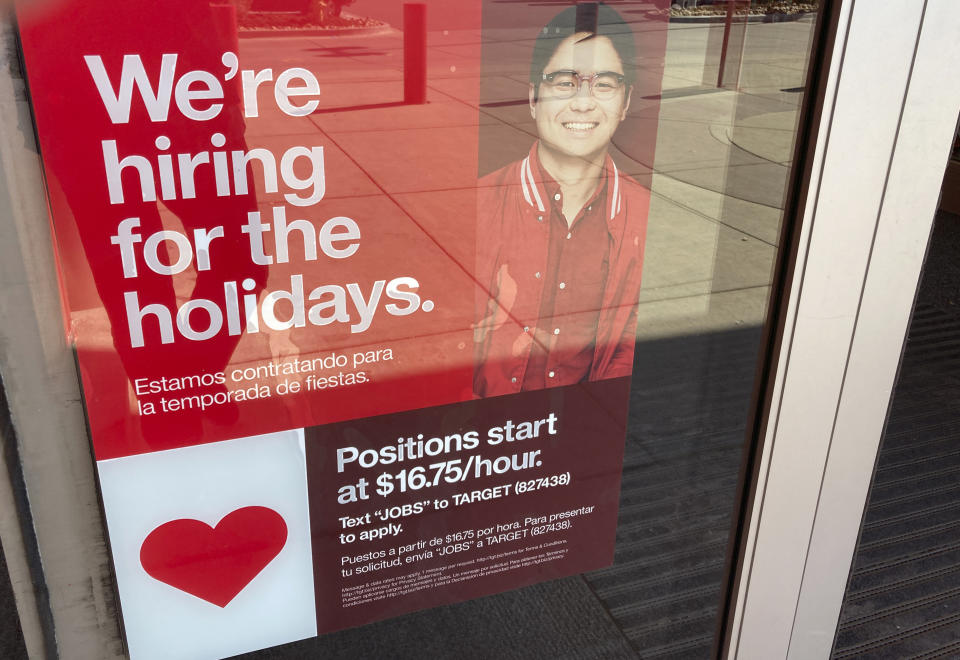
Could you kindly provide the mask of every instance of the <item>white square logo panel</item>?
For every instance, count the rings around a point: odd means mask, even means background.
[[[287,431],[98,462],[98,468],[131,660],[225,657],[317,635],[303,434],[302,430]]]

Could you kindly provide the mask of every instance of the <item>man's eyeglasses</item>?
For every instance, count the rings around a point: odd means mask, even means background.
[[[567,99],[577,95],[582,84],[586,82],[593,97],[599,100],[609,100],[615,97],[624,85],[625,79],[624,75],[615,72],[607,71],[600,72],[590,75],[582,75],[573,70],[561,70],[555,72],[542,74],[543,81],[550,89],[553,96],[560,99]]]

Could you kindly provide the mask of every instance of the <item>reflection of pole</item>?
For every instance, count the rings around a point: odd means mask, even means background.
[[[719,69],[717,87],[722,89],[723,85],[725,64],[734,14],[735,4],[736,0],[727,0],[727,10],[725,22],[724,32],[719,63]]]
[[[426,104],[426,5],[422,3],[411,3],[404,3],[403,10],[404,70],[404,103],[409,104]]]

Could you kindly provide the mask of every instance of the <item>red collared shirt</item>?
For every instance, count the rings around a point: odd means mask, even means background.
[[[543,274],[543,291],[538,319],[531,331],[533,339],[521,389],[530,390],[575,383],[586,379],[592,362],[603,289],[609,267],[607,231],[603,216],[607,187],[605,179],[599,182],[592,196],[569,225],[562,212],[563,198],[560,186],[542,167],[538,166],[539,181],[547,194],[546,205],[550,215],[544,220],[548,230],[547,266]]]

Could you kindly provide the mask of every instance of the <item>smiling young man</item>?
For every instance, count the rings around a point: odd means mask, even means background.
[[[634,50],[633,34],[617,12],[601,3],[583,3],[559,13],[541,32],[534,47],[530,73],[529,108],[539,136],[526,157],[480,180],[478,196],[478,279],[481,289],[474,328],[475,355],[474,392],[484,397],[631,375],[649,192],[618,170],[608,152],[615,132],[625,118],[632,94]]]

